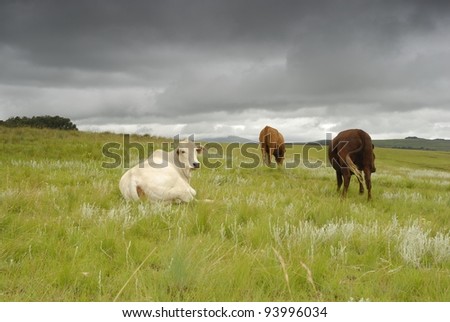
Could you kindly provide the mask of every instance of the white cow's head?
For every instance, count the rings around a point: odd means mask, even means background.
[[[196,169],[200,168],[200,163],[198,160],[197,155],[202,153],[204,148],[200,145],[188,140],[184,140],[179,143],[175,150],[176,154],[175,161],[177,166],[181,168],[190,169]]]

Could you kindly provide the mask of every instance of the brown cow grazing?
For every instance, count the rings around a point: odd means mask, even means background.
[[[360,194],[364,193],[363,181],[365,182],[368,192],[368,200],[371,200],[371,173],[376,172],[375,163],[374,147],[370,136],[362,130],[358,129],[349,129],[341,132],[334,138],[329,146],[328,151],[329,159],[336,172],[338,191],[344,181],[344,188],[342,193],[342,197],[346,197],[352,173],[356,176],[360,185]]]
[[[270,166],[271,162],[271,156],[273,155],[278,166],[283,164],[285,149],[285,144],[283,135],[276,129],[269,126],[265,126],[261,131],[259,137],[259,141],[261,146],[262,156],[263,160],[266,165]]]

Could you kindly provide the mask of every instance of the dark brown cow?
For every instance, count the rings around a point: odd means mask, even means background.
[[[371,200],[371,173],[376,172],[375,163],[374,147],[370,136],[362,130],[358,129],[351,129],[340,132],[332,141],[328,149],[329,159],[336,172],[338,191],[344,181],[344,188],[342,193],[342,197],[346,197],[352,173],[356,176],[360,185],[360,194],[364,193],[363,181],[365,182],[368,192],[368,200]]]
[[[277,164],[282,166],[285,152],[285,144],[283,135],[276,129],[269,126],[267,126],[262,129],[259,136],[259,140],[261,147],[262,156],[263,160],[266,165],[270,166],[271,162],[271,156],[273,155]]]

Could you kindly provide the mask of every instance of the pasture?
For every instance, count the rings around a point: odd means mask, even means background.
[[[191,184],[197,191],[197,201],[187,204],[125,202],[117,188],[124,166],[112,168],[101,166],[112,160],[101,152],[105,144],[112,141],[122,146],[115,152],[123,153],[123,135],[28,129],[0,129],[0,301],[399,301],[450,301],[450,153],[375,148],[377,172],[372,175],[372,202],[359,195],[356,178],[352,178],[347,199],[342,200],[337,192],[334,170],[324,164],[316,168],[308,168],[301,164],[291,169],[268,168],[261,164],[251,169],[239,167],[241,161],[249,161],[236,148],[233,153],[216,154],[216,167],[203,167],[194,173]],[[131,142],[154,142],[158,148],[167,140],[155,137],[131,136]],[[287,148],[286,161],[298,154],[303,159],[305,146]],[[325,160],[325,150],[309,149],[309,161]],[[132,149],[131,164],[137,161],[136,149]]]

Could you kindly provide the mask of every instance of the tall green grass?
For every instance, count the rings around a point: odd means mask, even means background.
[[[376,149],[377,172],[373,176],[373,202],[359,195],[357,182],[352,181],[347,199],[342,200],[337,192],[334,171],[324,165],[314,170],[301,166],[292,169],[271,169],[261,165],[254,169],[242,169],[237,166],[243,157],[236,153],[222,158],[233,158],[233,168],[201,169],[195,172],[191,183],[198,193],[197,200],[188,204],[175,205],[162,203],[124,202],[117,185],[124,168],[104,169],[102,163],[111,161],[102,154],[102,147],[109,142],[124,142],[121,135],[26,129],[0,129],[0,297],[2,301],[174,301],[450,301],[450,153],[384,149]],[[132,136],[132,142],[154,142],[160,147],[164,138]],[[325,150],[311,150],[311,160],[325,160]],[[303,151],[297,146],[288,151],[287,159]],[[132,160],[139,157],[133,149]]]

